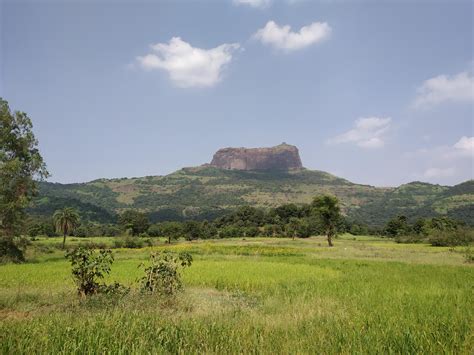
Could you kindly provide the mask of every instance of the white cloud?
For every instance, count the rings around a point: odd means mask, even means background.
[[[417,166],[420,172],[413,175],[419,179],[426,179],[433,182],[459,182],[459,179],[470,179],[474,178],[474,137],[463,136],[455,143],[451,145],[433,146],[435,147],[419,149],[418,151],[405,154],[405,157],[412,160]]]
[[[415,98],[414,105],[415,108],[429,108],[445,102],[470,102],[474,101],[474,77],[472,73],[468,72],[462,72],[454,76],[440,75],[425,81],[417,90],[417,97]]]
[[[307,26],[302,27],[298,32],[292,32],[290,25],[280,26],[273,21],[268,21],[264,28],[258,30],[253,36],[254,39],[260,40],[263,44],[272,46],[285,51],[291,51],[298,50],[327,39],[331,33],[331,28],[327,23],[315,22]]]
[[[137,57],[138,62],[142,68],[148,70],[159,69],[167,71],[171,80],[179,87],[187,88],[190,87],[211,87],[218,83],[222,77],[222,72],[226,65],[231,62],[233,52],[241,46],[237,43],[231,44],[223,44],[217,47],[210,49],[203,49],[193,47],[179,37],[173,37],[168,44],[164,43],[155,44],[151,46],[152,52],[142,57]]]
[[[328,144],[354,143],[358,146],[364,148],[378,148],[383,147],[385,143],[384,140],[385,135],[390,128],[391,118],[367,117],[369,118],[360,118],[356,120],[354,128],[342,134],[328,140]]]
[[[233,3],[237,5],[247,5],[256,8],[264,8],[268,7],[271,3],[273,1],[269,0],[233,0]]]
[[[449,167],[447,168],[430,168],[426,170],[423,174],[423,178],[424,177],[428,179],[435,178],[445,178],[455,176],[456,172],[455,168]]]
[[[458,142],[454,144],[453,148],[459,152],[464,155],[473,156],[474,158],[474,137],[470,137],[462,136]]]

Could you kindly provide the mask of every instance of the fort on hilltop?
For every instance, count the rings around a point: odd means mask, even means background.
[[[219,149],[214,155],[210,165],[216,167],[223,169],[236,170],[288,170],[301,169],[303,166],[299,154],[298,147],[284,143],[273,147],[257,148],[227,148]]]

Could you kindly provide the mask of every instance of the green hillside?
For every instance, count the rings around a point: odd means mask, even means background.
[[[250,171],[224,170],[207,166],[193,168],[185,168],[165,176],[151,176],[138,178],[104,179],[78,184],[41,183],[39,195],[29,212],[38,215],[49,215],[64,204],[77,208],[85,218],[102,222],[113,220],[115,215],[129,208],[133,208],[148,212],[153,221],[173,219],[177,220],[190,218],[203,219],[211,219],[239,206],[248,205],[265,208],[290,203],[302,204],[310,202],[315,195],[326,193],[334,194],[341,199],[345,214],[350,218],[365,222],[373,226],[379,226],[392,216],[403,213],[413,219],[421,216],[448,215],[469,222],[473,220],[474,196],[474,180],[452,187],[415,182],[395,188],[379,188],[367,185],[355,184],[322,171],[301,170],[295,171]]]

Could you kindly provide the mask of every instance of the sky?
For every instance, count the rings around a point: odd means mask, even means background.
[[[326,171],[354,182],[379,186],[396,186],[413,180],[452,185],[474,178],[474,94],[473,1],[442,1],[232,0],[206,1],[0,0],[0,96],[9,102],[11,109],[27,112],[32,120],[41,151],[54,182],[84,182],[99,178],[131,177],[168,174],[181,168],[210,162],[215,151],[224,147],[264,147],[285,143],[297,145],[305,168]]]

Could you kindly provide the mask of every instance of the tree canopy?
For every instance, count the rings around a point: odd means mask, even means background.
[[[44,179],[49,175],[42,157],[38,148],[38,142],[32,130],[33,125],[26,113],[17,111],[12,112],[9,107],[8,102],[0,98],[0,234],[7,237],[12,238],[20,233],[23,221],[25,216],[24,211],[37,191],[36,179]]]

